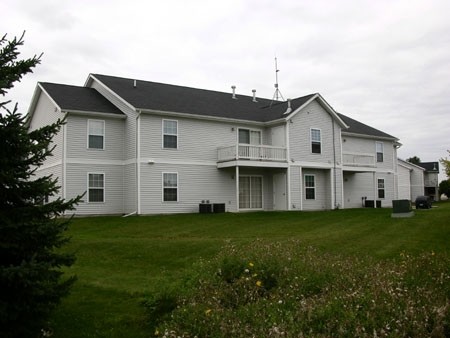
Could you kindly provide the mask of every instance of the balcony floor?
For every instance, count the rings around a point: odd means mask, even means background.
[[[239,166],[240,167],[254,167],[277,168],[288,168],[288,163],[286,162],[274,161],[254,160],[250,160],[240,159],[238,160],[232,160],[228,161],[220,162],[217,163],[217,168],[226,168]]]

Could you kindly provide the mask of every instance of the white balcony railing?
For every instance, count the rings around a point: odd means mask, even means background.
[[[287,161],[286,151],[286,147],[279,147],[263,145],[256,145],[238,144],[238,145],[219,148],[218,151],[218,162],[222,162],[242,159],[247,160],[270,161]]]
[[[375,159],[375,155],[356,153],[343,153],[343,165],[345,166],[366,167],[375,167],[376,165]]]

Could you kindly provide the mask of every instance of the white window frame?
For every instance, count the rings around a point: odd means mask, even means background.
[[[179,129],[179,124],[178,120],[168,119],[163,119],[162,122],[162,149],[169,150],[174,150],[178,149],[179,145],[179,137],[178,133]],[[164,145],[164,137],[165,135],[172,136],[176,136],[176,148],[166,147]],[[165,133],[164,130],[164,126],[165,122],[175,122],[177,130],[175,134],[171,133]]]
[[[250,208],[241,208],[240,205],[240,201],[238,200],[237,202],[239,206],[239,210],[264,210],[264,176],[262,175],[239,175],[239,181],[241,181],[241,178],[246,177],[250,178],[250,196],[249,194],[250,200]],[[261,208],[252,208],[251,205],[251,178],[254,177],[260,177],[261,179]]]
[[[385,199],[386,197],[386,192],[385,179],[383,178],[377,178],[377,199]],[[383,197],[380,197],[380,193],[381,189],[383,192]],[[380,189],[380,184],[382,181],[382,186]]]
[[[384,162],[384,143],[382,142],[376,141],[375,149],[376,157],[376,161],[377,163],[381,163]],[[378,154],[381,154],[381,161],[379,161],[378,156]],[[378,151],[378,148],[379,144],[381,148],[381,152]]]
[[[322,132],[320,128],[310,128],[310,144],[311,154],[316,155],[316,154],[318,155],[322,153]],[[314,152],[313,149],[313,142],[318,142],[320,147],[320,151],[318,152]],[[319,141],[313,140],[313,130],[316,131],[320,132],[319,133],[320,138]]]
[[[178,203],[180,194],[179,191],[180,184],[179,183],[179,176],[178,172],[162,172],[161,181],[162,179],[161,185],[162,183],[162,196],[161,196],[163,204],[164,203]],[[166,188],[164,184],[164,175],[167,174],[175,174],[177,179],[177,183],[176,187],[166,187],[169,188],[176,188],[177,195],[176,197],[176,201],[165,201],[164,198],[164,189]]]
[[[87,175],[87,203],[100,204],[105,203],[106,199],[106,176],[104,172],[88,172]],[[94,174],[99,175],[103,175],[103,188],[94,187],[90,187],[89,182],[89,176]],[[94,189],[103,189],[103,201],[90,201],[89,198],[89,191],[91,188]]]
[[[305,200],[316,200],[316,175],[314,174],[304,174],[304,192]],[[307,182],[306,177],[308,176],[313,177],[313,180],[314,186],[312,187],[307,186]],[[309,189],[313,189],[314,194],[314,198],[308,198],[307,195],[307,190]]]
[[[87,149],[92,150],[105,150],[106,138],[106,125],[105,120],[92,119],[88,119],[87,122]],[[103,137],[103,141],[102,148],[96,148],[90,147],[89,138],[91,135],[94,136],[101,136]],[[91,122],[101,122],[103,125],[103,134],[91,134],[90,131],[90,126]]]
[[[262,131],[258,129],[244,128],[238,128],[237,138],[237,142],[238,144],[255,145],[262,145]],[[240,143],[239,140],[239,136],[240,130],[244,130],[249,132],[249,142],[251,143]],[[259,133],[259,143],[255,144],[250,142],[252,141],[251,134],[252,132],[256,132]]]

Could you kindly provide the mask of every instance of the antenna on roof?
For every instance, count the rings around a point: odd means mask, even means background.
[[[274,100],[278,101],[280,97],[284,102],[284,98],[282,95],[280,89],[279,91],[278,78],[278,74],[279,70],[277,66],[277,57],[275,57],[275,71],[276,81],[274,87],[275,85],[275,91],[272,99],[271,106]]]

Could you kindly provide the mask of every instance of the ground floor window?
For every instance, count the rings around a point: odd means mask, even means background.
[[[262,209],[262,190],[262,176],[239,176],[239,209]]]
[[[378,198],[383,199],[385,198],[385,184],[384,179],[380,178],[378,180]]]
[[[88,202],[104,202],[105,198],[104,189],[105,189],[104,174],[102,173],[89,173],[88,176]]]
[[[174,202],[178,201],[178,173],[163,173],[163,201],[166,202]]]
[[[315,176],[313,175],[305,175],[305,198],[308,200],[314,200],[315,198]]]

